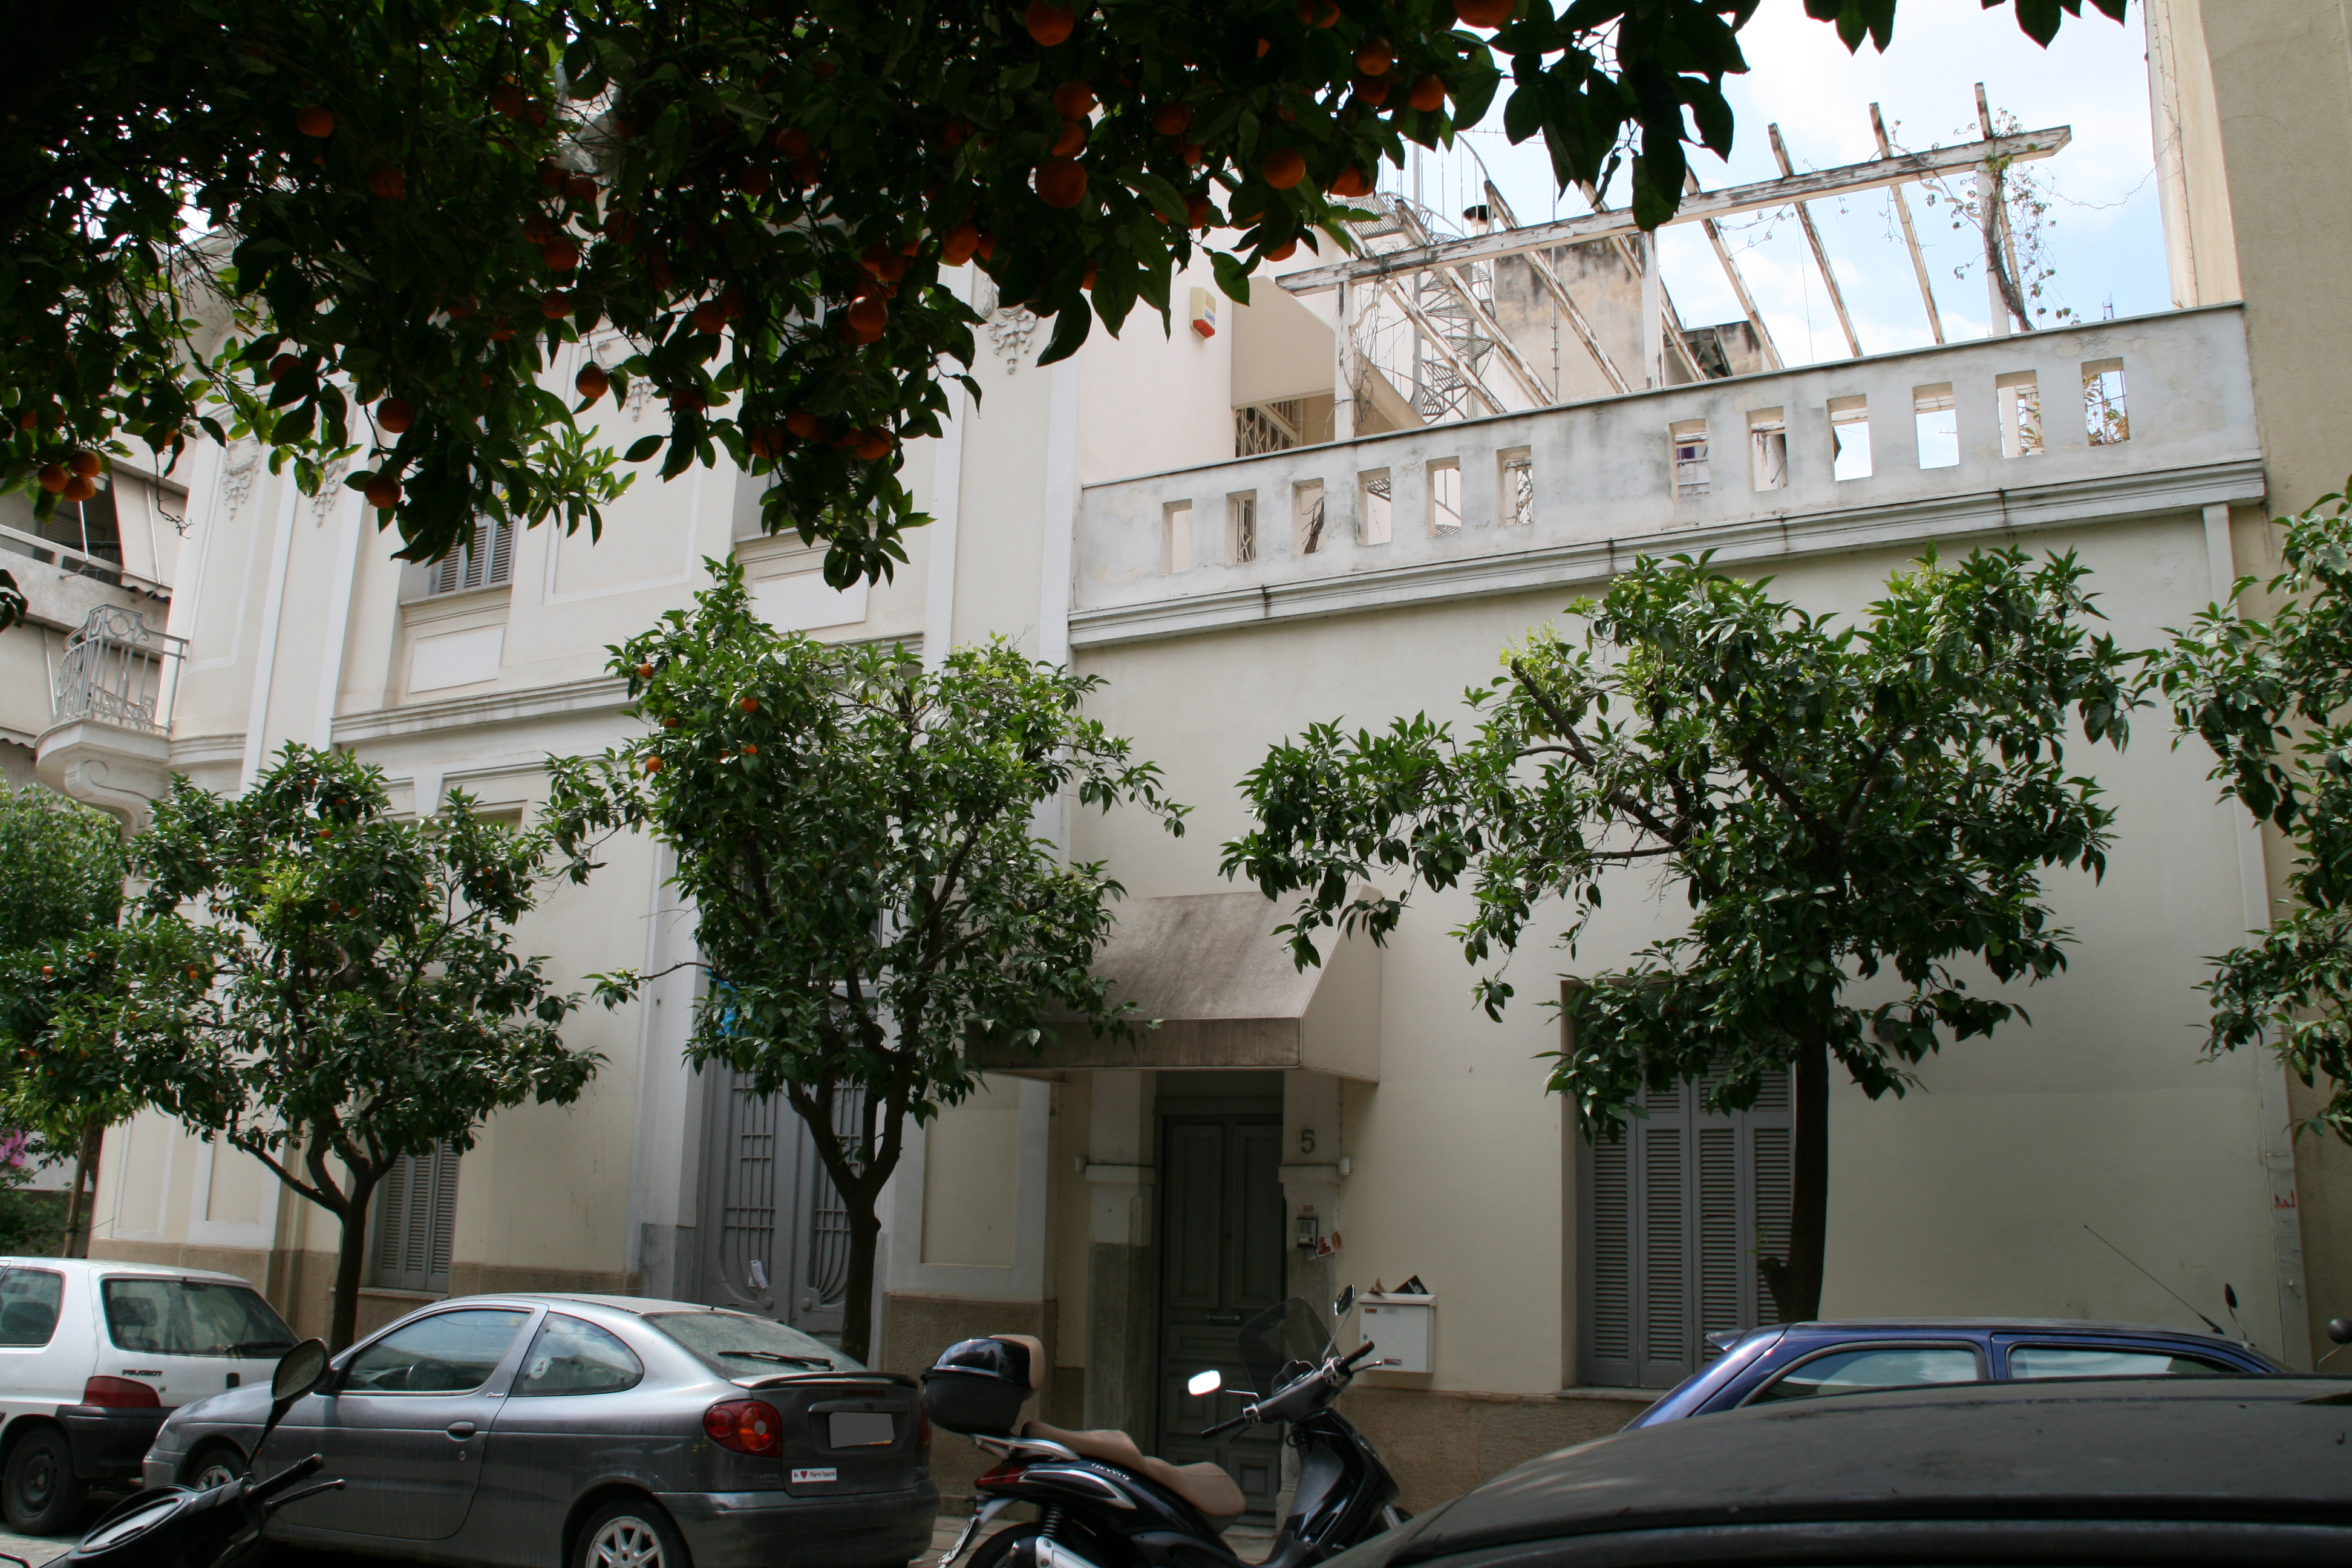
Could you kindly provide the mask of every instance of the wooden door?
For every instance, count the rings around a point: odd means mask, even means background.
[[[1280,1480],[1279,1439],[1267,1428],[1244,1428],[1208,1441],[1198,1435],[1203,1427],[1238,1413],[1243,1401],[1229,1394],[1201,1400],[1185,1393],[1192,1375],[1214,1367],[1231,1389],[1248,1389],[1236,1331],[1246,1319],[1282,1300],[1285,1293],[1284,1206],[1279,1177],[1281,1121],[1278,1115],[1171,1114],[1162,1120],[1160,1363],[1155,1452],[1175,1464],[1216,1461],[1240,1484],[1253,1513],[1271,1513]]]

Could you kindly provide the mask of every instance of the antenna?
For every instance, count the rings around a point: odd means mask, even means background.
[[[2216,1334],[2227,1337],[2226,1331],[2200,1310],[2115,1245],[2084,1223],[2083,1228],[2114,1251],[2128,1264],[2205,1323]]]

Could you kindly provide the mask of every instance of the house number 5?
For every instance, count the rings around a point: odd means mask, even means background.
[[[1315,1130],[1309,1128],[1301,1128],[1299,1135],[1299,1152],[1303,1154],[1311,1154],[1316,1152],[1317,1145]]]

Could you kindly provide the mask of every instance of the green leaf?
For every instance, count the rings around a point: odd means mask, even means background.
[[[623,460],[631,463],[642,462],[652,457],[663,445],[664,437],[658,435],[649,435],[640,438],[630,446],[624,455]]]
[[[1246,305],[1249,301],[1250,279],[1248,269],[1240,258],[1229,253],[1219,251],[1211,253],[1213,278],[1221,291],[1237,302]]]

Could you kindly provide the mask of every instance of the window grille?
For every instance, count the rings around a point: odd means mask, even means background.
[[[1670,427],[1676,500],[1701,499],[1710,493],[1711,479],[1706,424],[1704,420],[1676,422]]]
[[[1297,553],[1303,555],[1318,552],[1323,546],[1325,528],[1325,488],[1320,481],[1313,481],[1294,486],[1294,544]]]
[[[1792,1121],[1789,1078],[1780,1073],[1767,1076],[1750,1110],[1727,1115],[1704,1108],[1717,1076],[1643,1094],[1644,1117],[1632,1118],[1621,1138],[1581,1146],[1582,1275],[1586,1282],[1581,1377],[1594,1385],[1670,1387],[1717,1353],[1705,1335],[1780,1321],[1759,1266],[1764,1258],[1786,1258],[1790,1243],[1792,1189]]]
[[[1231,561],[1234,563],[1246,563],[1255,560],[1256,541],[1256,518],[1255,491],[1230,496],[1228,501]]]
[[[1302,400],[1293,399],[1240,407],[1235,410],[1235,457],[1249,457],[1294,447],[1304,444],[1305,410]]]
[[[2004,458],[2013,458],[2041,455],[2044,448],[2042,428],[2036,373],[2029,371],[2000,374],[1996,380]]]
[[[428,595],[436,596],[509,584],[512,578],[516,525],[512,521],[484,519],[477,521],[473,540],[433,566]]]
[[[1360,514],[1360,542],[1368,544],[1389,542],[1391,537],[1393,487],[1391,472],[1385,469],[1363,476]]]
[[[1759,492],[1775,490],[1788,487],[1787,432],[1782,411],[1775,409],[1755,411],[1748,416],[1752,489]]]
[[[445,1142],[425,1156],[400,1156],[378,1188],[375,1237],[371,1249],[373,1284],[381,1288],[446,1293],[447,1289],[460,1154]]]

